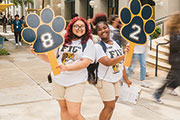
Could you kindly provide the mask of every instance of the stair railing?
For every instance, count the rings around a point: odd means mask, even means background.
[[[166,45],[169,44],[169,41],[164,43],[159,43],[156,45],[156,65],[155,65],[155,75],[156,77],[158,76],[158,50],[159,50],[159,47],[160,45]],[[164,27],[165,25],[164,26],[165,22],[169,16],[165,16],[154,21],[156,21],[156,24],[158,26],[162,25],[162,36],[164,36]],[[152,43],[150,43],[150,51],[152,46]],[[153,42],[151,41],[151,42]]]
[[[162,33],[162,36],[164,36],[164,32],[165,28],[164,30],[165,26],[165,24],[164,26],[166,19],[170,16],[166,16],[162,17],[158,19],[155,20],[156,24],[156,26],[158,26],[162,25],[161,29]],[[150,50],[152,50],[152,40],[150,40]]]
[[[169,44],[169,41],[165,43],[158,43],[156,46],[156,62],[155,71],[155,75],[157,78],[158,68],[158,49],[160,45],[165,45]]]

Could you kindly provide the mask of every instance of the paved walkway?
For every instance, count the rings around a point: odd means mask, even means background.
[[[52,99],[51,94],[51,90],[50,85],[47,81],[47,75],[50,70],[49,64],[44,62],[37,56],[30,53],[28,44],[24,44],[17,47],[15,45],[13,34],[9,33],[11,34],[5,36],[10,40],[5,42],[5,48],[10,52],[10,56],[0,56],[0,120],[60,120],[59,115],[60,110],[56,101]],[[179,89],[175,90],[178,92],[179,96],[172,96],[167,93],[161,98],[165,104],[159,104],[155,103],[152,97],[153,91],[160,86],[165,77],[167,73],[159,70],[159,76],[154,78],[154,68],[148,67],[147,70],[148,73],[147,82],[150,86],[150,88],[141,88],[143,89],[140,100],[137,105],[133,105],[128,103],[117,103],[116,106],[115,111],[112,117],[112,120],[179,120],[180,116],[180,94]],[[98,120],[98,116],[101,109],[102,109],[103,105],[96,89],[94,86],[87,84],[85,94],[83,99],[82,108],[82,113],[87,120]],[[137,68],[134,75],[130,78],[135,86],[139,86],[139,71]],[[0,26],[0,35],[2,30]]]

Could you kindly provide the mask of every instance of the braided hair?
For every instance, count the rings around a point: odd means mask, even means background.
[[[96,30],[99,23],[103,23],[107,25],[108,27],[107,19],[107,15],[104,13],[98,13],[94,16],[93,20],[93,24],[96,26]]]

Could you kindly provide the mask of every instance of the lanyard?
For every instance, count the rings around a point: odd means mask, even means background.
[[[17,26],[19,22],[20,21],[16,21]]]

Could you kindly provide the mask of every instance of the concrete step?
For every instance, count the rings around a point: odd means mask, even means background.
[[[153,44],[154,42],[157,46],[158,43],[167,43],[168,42],[167,39],[166,41],[164,37],[160,38],[159,38],[153,41]],[[167,45],[160,45],[163,47],[169,49],[169,44],[165,44]]]
[[[170,71],[169,70],[171,66],[167,63],[163,63],[165,62],[158,61],[158,69],[166,71]],[[147,64],[153,66],[155,69],[156,61],[156,60],[149,57],[146,59]]]
[[[160,45],[158,48],[158,69],[159,69],[167,71],[170,69],[170,65],[168,64],[169,48],[169,44],[165,45]],[[156,45],[159,43],[165,43],[169,41],[169,36],[168,35],[152,40],[152,49],[150,50],[148,51],[147,64],[150,66],[155,67],[156,61]],[[149,48],[150,49],[150,43],[148,46]]]
[[[159,46],[158,50],[159,48],[158,52],[159,50],[159,54],[163,54],[164,55],[169,56],[169,48],[165,47]],[[157,52],[156,51],[156,44],[154,43],[152,43],[152,47],[151,51]],[[148,45],[148,48],[150,52],[150,45]]]
[[[168,63],[168,56],[160,53],[158,53],[158,60],[165,63]],[[148,57],[153,58],[151,59],[156,59],[156,52],[154,51],[149,51],[148,53]]]
[[[164,38],[165,41],[166,39],[167,43],[170,39],[169,37],[171,37],[169,35],[165,35]]]

